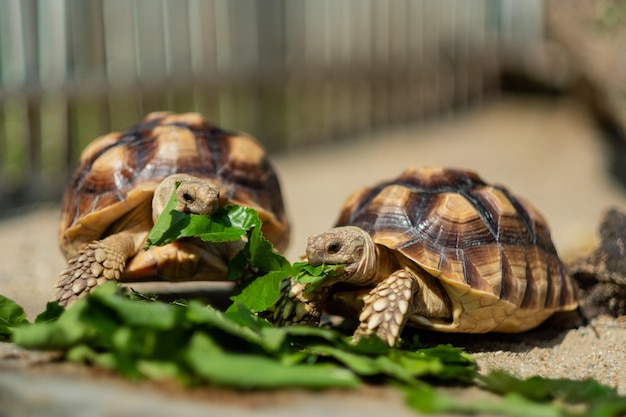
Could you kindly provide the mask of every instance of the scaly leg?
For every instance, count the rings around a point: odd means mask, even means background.
[[[59,289],[53,299],[63,306],[68,306],[75,302],[80,296],[89,292],[99,285],[111,280],[119,280],[124,270],[128,258],[135,253],[136,242],[133,234],[118,233],[101,240],[92,242],[78,252],[76,256],[68,261],[68,268],[60,274],[59,280],[54,287]]]
[[[365,305],[359,317],[360,324],[354,335],[355,341],[364,335],[375,334],[391,346],[395,345],[407,320],[409,309],[412,304],[416,292],[419,288],[417,277],[405,269],[396,271],[373,288],[363,301]]]
[[[321,318],[323,307],[323,303],[327,295],[327,288],[322,288],[312,292],[305,292],[306,286],[302,284],[293,282],[290,278],[282,282],[281,287],[281,295],[279,300],[274,307],[270,309],[271,315],[270,319],[273,323],[281,326],[299,324],[318,326]]]

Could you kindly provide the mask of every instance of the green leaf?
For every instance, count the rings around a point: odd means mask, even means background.
[[[207,242],[227,242],[240,240],[251,226],[248,225],[252,216],[249,208],[232,205],[224,207],[219,207],[211,217],[193,214],[185,214],[173,210],[163,213],[156,222],[147,239],[147,246],[156,245],[164,245],[185,237],[195,237]]]
[[[365,376],[384,375],[396,381],[401,382],[409,386],[420,384],[419,378],[426,376],[438,377],[447,365],[440,357],[419,352],[411,352],[387,348],[387,350],[370,354],[366,354],[359,348],[351,352],[349,347],[318,346],[308,346],[307,350],[313,353],[325,355],[333,357],[358,374]]]
[[[523,380],[516,378],[511,375],[501,371],[495,371],[479,379],[485,386],[489,390],[503,394],[511,392],[516,392],[527,398],[539,401],[544,401],[554,399],[558,399],[570,403],[585,402],[604,398],[617,396],[616,390],[612,388],[599,384],[597,381],[588,379],[579,381],[563,379],[553,379],[538,377],[533,377]]]
[[[255,214],[257,220],[258,218],[258,225],[253,228],[249,236],[249,240],[248,244],[250,257],[250,263],[264,273],[280,271],[293,275],[293,271],[291,263],[283,256],[274,251],[273,245],[261,234],[261,222],[256,213]]]
[[[311,292],[315,290],[328,278],[336,276],[337,271],[345,266],[341,264],[335,265],[328,265],[324,264],[317,266],[313,266],[307,262],[297,262],[292,265],[295,272],[294,281],[306,285],[305,292]]]
[[[458,405],[459,401],[455,398],[441,393],[434,389],[433,387],[426,384],[420,384],[417,386],[412,386],[400,385],[404,392],[406,401],[409,406],[417,411],[424,413],[438,413],[455,411],[461,413],[468,414],[472,414],[472,410],[461,409]]]
[[[189,216],[175,210],[177,203],[176,192],[174,190],[162,212],[155,223],[147,239],[146,248],[153,245],[162,245],[174,241],[177,237],[181,230],[185,227],[189,220]],[[176,182],[175,189],[176,189],[180,183]]]
[[[437,378],[443,381],[450,380],[458,382],[469,382],[476,376],[477,366],[473,358],[461,348],[460,348],[448,344],[444,345],[439,345],[429,348],[423,348],[416,351],[403,351],[408,358],[419,360],[426,358],[430,360],[436,360],[443,365],[437,374]]]
[[[226,242],[239,240],[253,227],[260,225],[260,221],[256,212],[252,209],[235,205],[229,205],[225,207],[220,207],[210,216],[187,214],[174,210],[177,205],[176,189],[180,183],[176,183],[175,188],[161,214],[155,223],[147,239],[146,248],[153,245],[164,245],[185,237],[195,237],[208,242]]]
[[[186,356],[187,361],[190,366],[197,370],[199,374],[209,382],[222,385],[249,388],[268,388],[291,387],[321,388],[336,387],[353,388],[359,386],[359,379],[350,371],[332,364],[315,365],[317,364],[288,365],[263,356],[247,354],[226,354],[217,349],[214,341],[204,334],[198,333],[192,337]]]
[[[24,309],[12,300],[6,297],[0,295],[0,341],[5,340],[9,340],[11,336],[11,329],[23,324],[28,323]]]
[[[253,312],[259,312],[267,310],[271,306],[276,304],[280,297],[280,288],[281,282],[289,277],[289,271],[278,270],[267,273],[250,281],[247,285],[240,289],[238,294],[232,297],[233,304],[226,312],[230,314],[233,309],[239,308],[238,305],[242,305]]]
[[[189,237],[195,237],[207,242],[227,242],[239,240],[245,235],[246,230],[238,227],[233,227],[230,222],[226,208],[219,208],[214,215],[210,217],[192,214],[189,215],[189,223],[178,233],[178,238]]]
[[[50,350],[67,350],[93,337],[93,330],[89,323],[84,320],[81,316],[87,307],[87,299],[80,299],[72,307],[59,316],[57,320],[49,322],[43,321],[24,326],[13,329],[13,342],[25,348],[31,349]]]
[[[536,403],[528,400],[521,396],[513,394],[491,400],[475,400],[459,398],[439,392],[432,387],[422,384],[421,386],[404,388],[408,405],[418,411],[428,413],[481,414],[496,415],[506,417],[566,417],[565,413],[554,404]]]
[[[190,322],[200,325],[208,325],[219,330],[243,340],[251,344],[255,344],[264,347],[263,337],[259,331],[250,327],[243,326],[222,313],[209,306],[205,306],[197,302],[191,302],[187,311],[187,317]]]
[[[162,303],[139,300],[131,300],[125,297],[117,296],[111,296],[116,289],[115,283],[108,283],[94,290],[89,299],[91,304],[100,305],[110,309],[117,319],[130,326],[166,330],[174,328],[181,320],[183,313],[181,309],[174,305]]]
[[[478,378],[485,388],[500,395],[521,397],[530,402],[552,402],[572,404],[588,404],[589,409],[583,415],[588,416],[619,416],[626,414],[626,397],[620,396],[614,388],[605,386],[592,379],[579,380],[557,379],[545,378],[537,376],[526,379],[520,379],[501,371],[494,371],[487,375]]]
[[[189,380],[187,375],[182,371],[179,365],[176,361],[163,361],[143,360],[139,360],[137,364],[137,368],[140,373],[149,379],[158,381],[163,380],[178,380],[185,382]]]
[[[102,352],[97,350],[86,344],[79,344],[67,350],[66,357],[67,361],[75,362],[90,363],[106,369],[115,370],[118,368],[118,362],[114,354],[108,351]]]
[[[303,387],[308,388],[357,387],[363,377],[398,386],[405,391],[408,404],[420,412],[483,413],[515,417],[528,415],[551,417],[567,416],[616,417],[626,414],[626,397],[618,395],[615,389],[601,385],[593,380],[575,381],[534,377],[522,380],[501,372],[478,377],[473,359],[461,349],[448,345],[423,348],[415,344],[409,349],[390,348],[376,337],[364,337],[354,343],[334,329],[302,326],[275,328],[238,303],[228,315],[194,301],[169,305],[143,298],[128,299],[113,285],[104,285],[65,311],[52,302],[36,323],[28,324],[14,303],[1,300],[14,342],[24,347],[62,350],[69,360],[89,363],[114,370],[130,378],[175,379],[185,384],[208,383],[244,388],[260,388]],[[498,394],[484,401],[444,394],[425,381],[465,386],[469,383]]]
[[[57,303],[59,302],[48,302],[45,310],[36,317],[35,322],[36,323],[48,322],[57,320],[66,309]]]

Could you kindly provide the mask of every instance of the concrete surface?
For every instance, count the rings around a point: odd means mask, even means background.
[[[602,210],[610,205],[626,206],[626,194],[605,172],[605,145],[580,106],[568,101],[517,100],[502,101],[448,120],[441,120],[417,127],[406,127],[308,149],[299,149],[275,157],[293,226],[292,244],[287,254],[294,261],[303,251],[307,236],[332,226],[344,198],[358,187],[396,176],[409,165],[452,166],[476,169],[486,180],[505,184],[515,192],[530,199],[549,220],[557,248],[566,258],[579,254],[593,244],[596,226]],[[178,410],[187,415],[215,412],[225,415],[321,415],[331,413],[344,416],[391,415],[410,415],[395,392],[383,389],[346,393],[279,392],[271,395],[223,391],[226,400],[214,401],[184,392],[167,390],[147,384],[134,384],[109,375],[105,377],[84,367],[50,364],[47,359],[0,343],[0,416],[33,415],[95,416],[144,414],[169,415]],[[503,368],[522,376],[541,374],[545,376],[577,378],[594,377],[626,393],[626,321],[612,318],[602,318],[594,322],[598,335],[586,327],[569,330],[544,328],[522,335],[507,336],[489,335],[456,338],[453,342],[475,353],[483,368]],[[31,319],[40,311],[52,294],[51,287],[64,264],[56,244],[58,206],[41,206],[0,224],[0,294],[10,297],[25,307]],[[221,395],[208,388],[203,395],[215,399]]]

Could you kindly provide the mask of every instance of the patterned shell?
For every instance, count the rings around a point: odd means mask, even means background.
[[[264,222],[263,231],[279,250],[284,249],[288,242],[289,230],[278,179],[263,149],[255,139],[246,134],[225,131],[209,123],[198,113],[176,114],[165,112],[156,112],[150,114],[140,123],[122,132],[111,133],[94,140],[82,153],[79,164],[65,190],[59,234],[61,248],[67,257],[73,256],[79,249],[109,232],[118,220],[131,210],[142,204],[146,206],[146,217],[151,215],[149,206],[155,189],[162,179],[174,173],[187,173],[195,176],[212,178],[220,189],[220,199],[230,202],[255,208]]]
[[[409,265],[413,262],[438,279],[451,301],[453,312],[452,322],[435,322],[423,317],[411,317],[411,324],[443,331],[483,333],[490,331],[519,332],[536,326],[556,311],[574,310],[577,306],[576,290],[557,254],[546,222],[533,206],[523,199],[512,194],[504,187],[486,184],[476,173],[461,170],[424,168],[413,168],[405,171],[396,179],[357,191],[344,204],[337,226],[353,225],[362,228],[372,236],[376,244],[383,245],[401,254]]]

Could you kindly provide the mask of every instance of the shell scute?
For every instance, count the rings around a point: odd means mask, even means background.
[[[465,278],[464,272],[465,268],[464,263],[464,253],[462,249],[458,248],[442,248],[438,268],[439,272],[438,276],[443,280],[448,282],[455,281],[462,285],[466,285],[469,289],[470,286]],[[421,263],[416,261],[421,267]]]
[[[548,282],[547,267],[545,261],[545,255],[538,246],[532,246],[527,248],[526,253],[526,260],[527,264],[526,279],[527,283],[525,295],[520,306],[522,308],[531,310],[536,309],[543,308],[545,304]]]
[[[500,248],[496,245],[482,245],[467,248],[463,251],[464,257],[464,269],[463,273],[466,281],[473,289],[495,295],[499,297],[501,292],[502,281]]]
[[[489,221],[493,223],[494,232],[496,239],[506,239],[515,242],[529,242],[531,237],[519,216],[518,212],[512,202],[502,190],[494,187],[482,187],[475,190],[474,194],[481,203],[484,210],[484,215],[488,217]]]
[[[501,262],[502,282],[500,294],[500,298],[505,301],[516,307],[520,307],[527,287],[526,271],[527,267],[526,260],[526,251],[525,247],[508,244],[501,245]]]

